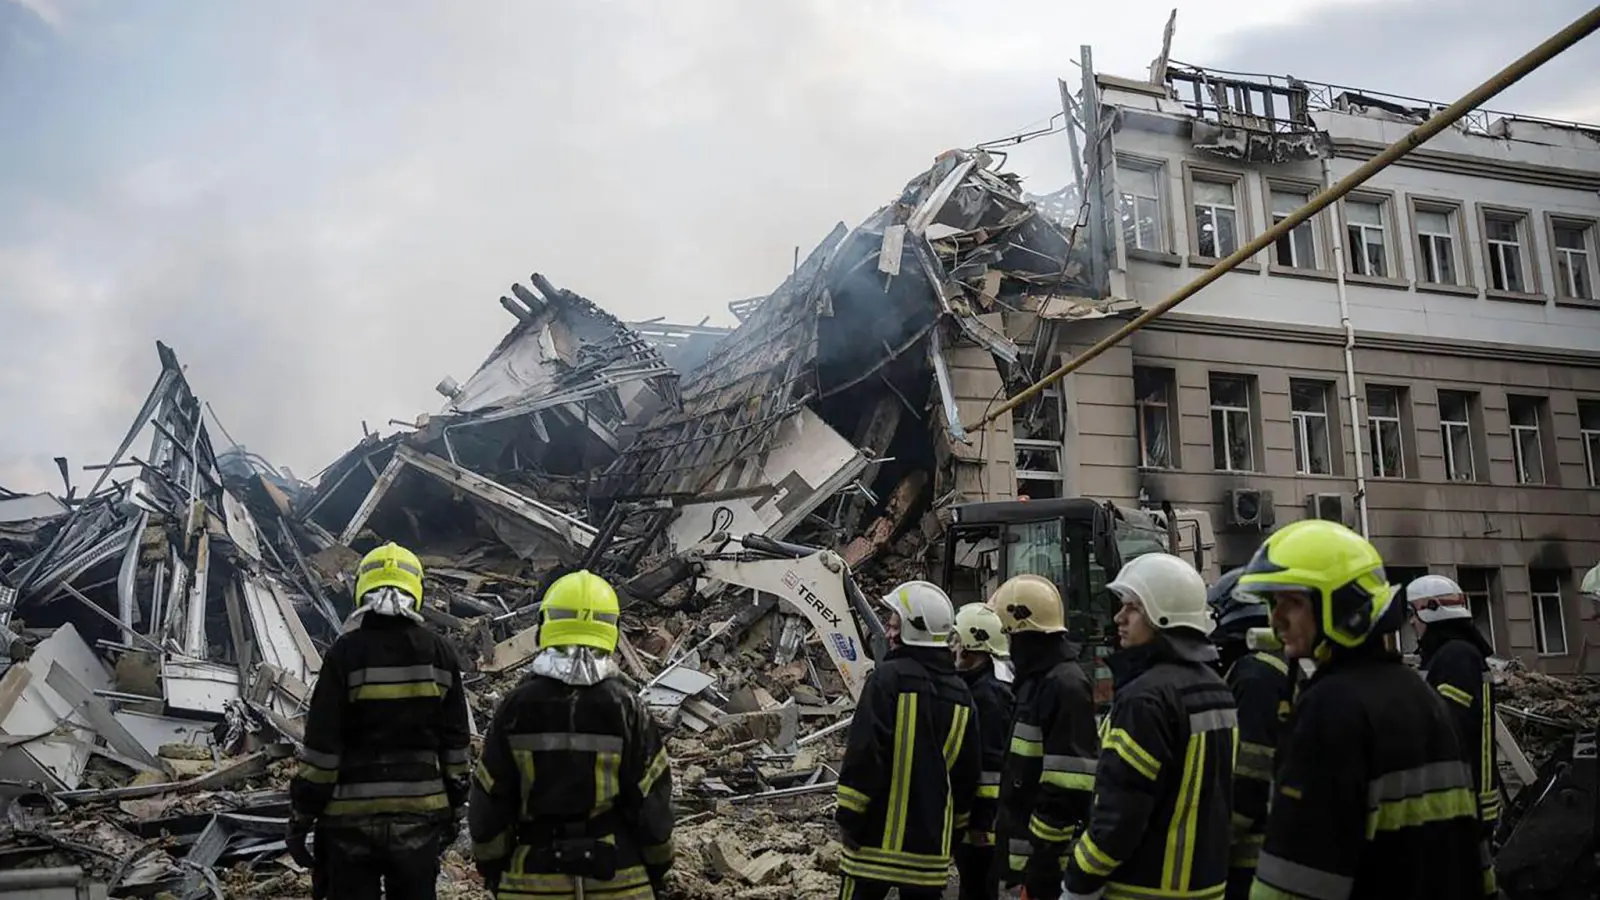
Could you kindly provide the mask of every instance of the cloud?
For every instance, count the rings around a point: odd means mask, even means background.
[[[1138,76],[1157,52],[1171,0],[1128,0],[1108,9],[1040,1],[977,5],[946,0],[823,0],[770,3],[710,0],[590,3],[284,2],[253,5],[152,2],[71,6],[58,33],[30,34],[27,54],[0,54],[0,117],[21,137],[0,144],[0,362],[0,404],[21,424],[0,441],[0,485],[53,488],[55,454],[90,463],[109,454],[156,374],[155,339],[171,344],[231,434],[268,458],[308,475],[374,427],[438,407],[432,387],[445,373],[464,380],[512,322],[495,299],[535,269],[626,318],[729,319],[725,302],[767,292],[788,272],[795,244],[807,250],[840,219],[854,223],[892,197],[939,152],[1039,125],[1060,109],[1055,77],[1077,80],[1077,45],[1093,43],[1097,69]],[[1365,75],[1347,60],[1379,56],[1363,28],[1328,38],[1330,23],[1389,14],[1387,5],[1345,0],[1290,5],[1214,0],[1183,5],[1174,55],[1195,62],[1278,72],[1289,62],[1327,80]],[[1440,40],[1406,50],[1426,59],[1383,76],[1385,90],[1426,93],[1482,73],[1461,52],[1512,32],[1491,23],[1476,44]],[[1069,179],[1068,149],[1059,135],[1011,148],[1007,165],[1045,192]]]

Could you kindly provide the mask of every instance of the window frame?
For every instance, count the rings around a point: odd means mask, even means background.
[[[1118,152],[1114,156],[1117,174],[1116,196],[1119,206],[1125,193],[1120,176],[1123,169],[1153,173],[1158,193],[1156,200],[1159,210],[1157,224],[1160,230],[1160,249],[1152,249],[1128,245],[1119,220],[1117,241],[1122,244],[1126,259],[1137,259],[1175,264],[1179,261],[1173,248],[1175,244],[1170,194],[1171,182],[1168,161],[1162,158],[1122,152]]]
[[[1588,487],[1593,488],[1600,487],[1600,398],[1578,398],[1577,405],[1580,443],[1584,454],[1588,480]],[[1586,407],[1595,410],[1595,428],[1586,427],[1583,423],[1583,414]]]
[[[1497,299],[1544,303],[1547,299],[1542,291],[1533,223],[1532,210],[1486,203],[1478,203],[1477,208],[1480,251],[1482,255],[1485,295]],[[1514,291],[1496,287],[1491,263],[1495,257],[1494,248],[1503,243],[1490,238],[1489,225],[1492,220],[1514,220],[1517,226],[1524,283],[1524,290]]]
[[[1290,420],[1293,433],[1295,464],[1296,474],[1311,476],[1332,476],[1336,474],[1335,456],[1336,446],[1334,431],[1338,425],[1333,411],[1337,403],[1337,395],[1334,383],[1318,379],[1290,377],[1289,382]],[[1324,456],[1328,471],[1320,472],[1312,471],[1309,465],[1312,459],[1309,423],[1310,418],[1321,418],[1323,423]],[[1297,410],[1295,406],[1295,389],[1297,385],[1315,387],[1321,396],[1323,408],[1321,412]],[[1307,458],[1302,466],[1302,450]]]
[[[1321,211],[1299,226],[1310,229],[1314,266],[1286,266],[1277,261],[1276,242],[1265,251],[1269,273],[1331,279],[1335,277],[1331,256],[1331,236],[1328,230],[1328,216]],[[1264,223],[1276,224],[1276,216],[1272,204],[1273,193],[1279,191],[1304,195],[1308,199],[1323,191],[1322,185],[1314,181],[1264,175],[1262,179]]]
[[[1136,414],[1136,439],[1138,443],[1140,468],[1166,471],[1180,468],[1178,453],[1180,442],[1178,438],[1178,420],[1176,400],[1178,392],[1176,370],[1170,367],[1135,364],[1133,368],[1134,376],[1134,403]],[[1160,408],[1167,430],[1167,461],[1164,465],[1152,463],[1147,453],[1145,430],[1145,410]],[[1140,372],[1154,373],[1161,381],[1165,396],[1161,402],[1147,402],[1143,400],[1139,391]]]
[[[1596,308],[1600,308],[1600,221],[1593,217],[1546,211],[1544,215],[1549,253],[1554,284],[1551,293],[1558,304]],[[1589,282],[1590,292],[1596,296],[1589,298],[1576,297],[1569,293],[1561,275],[1560,261],[1564,251],[1556,243],[1556,229],[1563,226],[1579,228],[1583,231],[1587,246]]]
[[[1571,648],[1565,618],[1565,601],[1563,580],[1559,571],[1554,570],[1530,568],[1528,572],[1530,601],[1534,616],[1535,636],[1535,651],[1540,658],[1557,658],[1569,655]],[[1561,638],[1561,648],[1558,652],[1549,650],[1544,626],[1547,625],[1545,603],[1551,600],[1555,602],[1556,622],[1559,626]],[[1536,578],[1548,577],[1554,580],[1554,591],[1540,591],[1535,583]]]
[[[1477,296],[1480,292],[1473,275],[1473,258],[1470,248],[1465,204],[1458,200],[1428,195],[1407,194],[1407,205],[1410,221],[1410,232],[1415,262],[1414,283],[1417,290]],[[1421,251],[1422,236],[1420,216],[1424,212],[1446,215],[1455,232],[1450,236],[1453,245],[1452,260],[1457,281],[1453,283],[1437,282],[1427,278],[1426,266]]]
[[[1367,421],[1368,456],[1372,461],[1371,472],[1373,477],[1388,480],[1403,480],[1407,477],[1406,470],[1406,447],[1403,408],[1406,394],[1405,388],[1383,384],[1363,385],[1363,400]],[[1381,455],[1374,450],[1373,439],[1374,435],[1373,426],[1374,421],[1393,424],[1399,448],[1399,474],[1377,473]],[[1393,416],[1373,416],[1371,398],[1373,390],[1392,391],[1395,399],[1395,412]]]
[[[1186,160],[1182,164],[1187,242],[1187,260],[1189,264],[1209,267],[1221,258],[1202,255],[1199,250],[1199,234],[1195,214],[1196,199],[1195,186],[1198,181],[1231,185],[1233,189],[1237,216],[1235,225],[1238,247],[1243,247],[1256,233],[1252,201],[1247,173],[1217,167],[1198,165]],[[1262,266],[1254,258],[1238,264],[1236,270],[1259,274]]]
[[[1394,192],[1367,188],[1350,192],[1339,204],[1345,262],[1345,281],[1354,283],[1397,288],[1410,288],[1404,263],[1404,248],[1400,238],[1402,229]],[[1352,227],[1364,229],[1381,227],[1384,233],[1384,245],[1389,271],[1383,275],[1374,275],[1356,271],[1354,264],[1356,256],[1356,243],[1350,239]],[[1352,224],[1348,214],[1348,206],[1352,202],[1378,205],[1382,226]],[[1366,261],[1364,240],[1360,259]]]
[[[1546,398],[1529,395],[1507,394],[1508,427],[1512,445],[1512,459],[1517,486],[1547,486],[1551,484],[1545,453],[1545,445],[1543,439],[1543,421],[1548,412]],[[1534,442],[1534,458],[1538,464],[1540,479],[1536,481],[1526,480],[1527,459],[1521,440],[1524,434],[1531,431]],[[1526,410],[1533,412],[1533,425],[1519,425],[1516,421],[1517,406],[1527,403]]]
[[[1495,596],[1498,591],[1501,571],[1498,567],[1465,566],[1456,566],[1455,581],[1461,587],[1471,615],[1475,607],[1475,599],[1481,596],[1484,609],[1484,620],[1489,628],[1489,633],[1486,637],[1492,651],[1498,654],[1497,630],[1494,619]],[[1486,573],[1482,592],[1469,590],[1462,570]],[[1476,616],[1473,616],[1474,625],[1477,625]]]
[[[1219,372],[1208,372],[1207,382],[1209,421],[1211,425],[1213,471],[1236,473],[1256,473],[1257,458],[1260,454],[1255,437],[1257,425],[1256,378],[1254,374],[1223,371]],[[1232,459],[1231,444],[1225,439],[1232,434],[1227,415],[1244,412],[1250,457],[1248,468],[1241,468],[1234,465],[1237,461]],[[1244,386],[1246,394],[1244,407],[1218,405],[1215,398],[1214,382],[1218,379],[1238,379]],[[1216,465],[1218,449],[1215,445],[1216,419],[1219,413],[1223,415],[1224,444],[1222,448],[1227,466],[1219,469]]]
[[[1475,445],[1476,438],[1473,428],[1473,392],[1440,387],[1437,392],[1436,401],[1436,412],[1439,423],[1446,482],[1467,484],[1477,482],[1477,455]],[[1467,478],[1456,478],[1452,471],[1454,466],[1452,450],[1455,442],[1450,438],[1448,426],[1461,426],[1465,428],[1465,440],[1469,453],[1469,463],[1472,469]],[[1443,401],[1446,394],[1462,397],[1465,407],[1465,420],[1446,419],[1443,415]]]

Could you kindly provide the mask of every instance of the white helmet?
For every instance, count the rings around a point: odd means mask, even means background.
[[[1115,579],[1106,586],[1120,598],[1134,597],[1143,604],[1145,616],[1154,628],[1161,630],[1189,628],[1207,637],[1215,626],[1207,601],[1207,588],[1203,579],[1193,566],[1181,558],[1167,553],[1149,553],[1135,558],[1123,566]]]
[[[898,614],[901,620],[899,642],[907,646],[934,647],[947,647],[954,622],[955,614],[952,602],[946,593],[934,584],[924,581],[904,582],[880,600],[883,605]]]
[[[1455,619],[1471,619],[1471,612],[1460,585],[1444,575],[1430,574],[1414,579],[1405,586],[1405,597],[1416,616],[1426,624]]]
[[[998,659],[1005,659],[1009,657],[1008,641],[1003,632],[1000,617],[987,604],[974,602],[962,606],[955,614],[955,636],[958,643],[964,650],[985,652]]]

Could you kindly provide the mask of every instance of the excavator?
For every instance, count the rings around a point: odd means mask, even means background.
[[[1069,632],[1091,657],[1102,658],[1110,652],[1116,604],[1104,588],[1124,562],[1144,553],[1170,551],[1187,556],[1203,574],[1215,565],[1206,557],[1214,542],[1208,515],[1199,511],[1130,509],[1083,498],[964,503],[949,507],[938,582],[958,605],[983,600],[1005,579],[1022,573],[1041,574],[1058,584],[1066,601]],[[720,531],[623,584],[622,593],[637,600],[654,600],[685,581],[702,578],[771,595],[810,622],[853,698],[858,698],[872,665],[888,651],[883,626],[872,603],[863,595],[844,559],[831,550],[783,542],[752,533],[738,537]],[[1110,673],[1099,663],[1095,667],[1097,695],[1110,701]]]

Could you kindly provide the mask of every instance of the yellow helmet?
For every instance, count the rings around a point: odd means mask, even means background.
[[[608,653],[615,651],[619,638],[618,624],[620,608],[617,593],[606,580],[588,570],[579,570],[558,578],[544,593],[540,613],[541,617],[538,641],[541,648],[568,646],[586,646]]]
[[[1009,647],[1000,618],[988,605],[981,603],[968,603],[958,609],[955,618],[954,634],[959,645],[966,650],[986,652],[998,659],[1009,659]]]
[[[989,605],[999,616],[1003,629],[1007,633],[1026,631],[1057,633],[1066,631],[1063,602],[1059,590],[1048,578],[1034,574],[1023,574],[1012,577],[1002,584],[990,598]]]
[[[1268,537],[1241,573],[1236,590],[1238,598],[1272,604],[1277,593],[1286,591],[1309,592],[1316,606],[1322,638],[1343,647],[1355,647],[1388,629],[1381,621],[1393,602],[1396,590],[1387,580],[1381,556],[1369,541],[1342,524],[1318,518],[1293,522]]]
[[[359,566],[354,598],[359,606],[371,591],[385,587],[394,587],[413,598],[413,608],[420,611],[423,594],[423,569],[417,556],[410,551],[394,543],[390,542],[371,551],[363,558]]]

